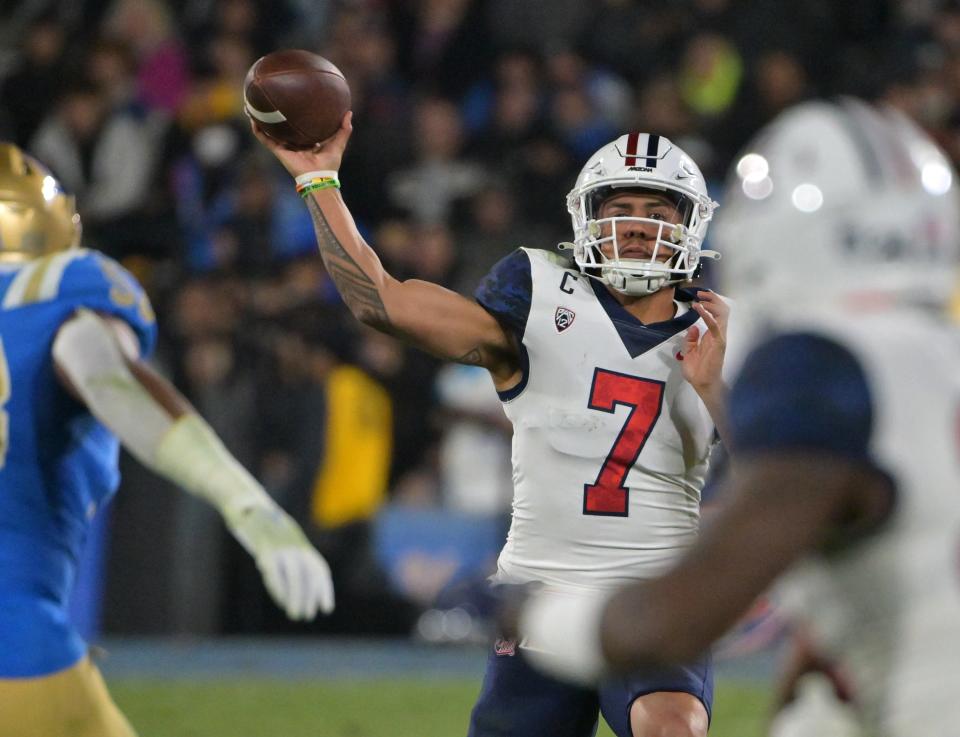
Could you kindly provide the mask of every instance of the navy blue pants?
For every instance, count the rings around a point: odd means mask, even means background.
[[[632,737],[629,721],[629,709],[637,698],[655,692],[685,692],[697,697],[705,706],[709,717],[712,713],[713,683],[713,665],[708,655],[690,666],[645,670],[624,678],[605,682],[599,690],[581,688],[560,682],[536,671],[525,661],[520,648],[498,642],[489,656],[481,692],[471,715],[468,737],[593,737],[596,733],[600,713],[618,737]]]

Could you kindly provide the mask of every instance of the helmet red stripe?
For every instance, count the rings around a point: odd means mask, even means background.
[[[636,158],[640,133],[634,132],[628,135],[627,145],[625,155],[625,166],[636,166]]]

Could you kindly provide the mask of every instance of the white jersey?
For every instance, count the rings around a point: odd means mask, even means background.
[[[650,578],[659,573],[691,544],[698,530],[700,497],[715,432],[712,418],[692,387],[683,379],[679,357],[687,327],[706,327],[689,305],[693,293],[679,294],[674,319],[645,327],[622,308],[602,285],[567,266],[567,261],[545,251],[521,249],[499,264],[476,293],[479,301],[521,336],[526,369],[520,387],[500,396],[514,428],[512,456],[514,491],[512,525],[498,564],[497,580],[512,583],[538,581],[565,588],[607,589],[631,580]]]
[[[897,499],[890,517],[873,534],[836,553],[824,555],[798,566],[778,589],[787,610],[806,624],[821,647],[834,656],[850,679],[868,734],[886,737],[954,737],[960,728],[960,457],[960,335],[956,327],[922,314],[901,312],[872,316],[812,317],[777,328],[823,336],[844,347],[860,367],[869,393],[872,418],[868,449],[870,460],[893,479]]]

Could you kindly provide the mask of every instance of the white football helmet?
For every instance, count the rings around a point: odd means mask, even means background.
[[[835,103],[808,102],[789,109],[757,135],[731,171],[713,235],[725,256],[721,273],[722,288],[729,296],[754,300],[762,310],[837,303],[879,306],[907,301],[943,304],[954,285],[960,249],[960,214],[955,173],[948,159],[930,138],[900,112],[847,98]]]
[[[716,205],[708,195],[704,179],[696,163],[679,148],[666,138],[655,134],[629,133],[602,147],[587,161],[567,199],[567,208],[572,218],[574,242],[560,247],[572,247],[575,262],[585,274],[599,279],[618,291],[633,296],[652,294],[665,286],[683,283],[695,276],[701,257],[718,258],[714,251],[702,251],[701,246]],[[677,225],[645,217],[621,217],[597,218],[601,203],[618,189],[663,194],[675,202],[682,217],[682,223]],[[656,225],[658,229],[653,252],[648,259],[620,258],[616,224],[625,220]],[[600,247],[607,243],[612,243],[612,257],[604,256]],[[603,236],[604,224],[609,224],[610,235]]]

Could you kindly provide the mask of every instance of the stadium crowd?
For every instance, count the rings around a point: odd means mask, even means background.
[[[143,281],[161,318],[159,364],[180,385],[236,455],[305,527],[334,569],[340,606],[334,618],[310,626],[341,631],[406,631],[458,576],[463,562],[442,553],[400,556],[393,567],[376,550],[392,528],[383,522],[399,509],[446,512],[488,524],[495,553],[510,509],[509,428],[484,371],[443,365],[355,322],[341,303],[317,255],[311,218],[281,168],[253,139],[242,110],[243,76],[256,57],[284,46],[311,49],[337,63],[352,87],[355,131],[340,176],[361,230],[396,277],[428,279],[467,294],[491,265],[519,245],[548,248],[570,237],[564,201],[583,159],[625,130],[650,130],[669,137],[695,158],[714,187],[747,139],[783,109],[807,97],[848,93],[886,101],[908,113],[960,162],[960,3],[931,0],[809,0],[801,4],[768,0],[550,0],[274,0],[91,0],[80,2],[34,0],[0,5],[0,138],[16,142],[49,166],[77,197],[86,243],[120,260]],[[149,485],[159,483],[131,465],[117,503],[111,562],[107,627],[113,630],[243,631],[285,627],[243,567],[252,565],[223,543],[212,516],[184,497],[153,498]],[[139,555],[148,522],[166,555]],[[162,602],[142,584],[144,564],[164,581]],[[217,588],[206,574],[225,564],[235,573]]]

